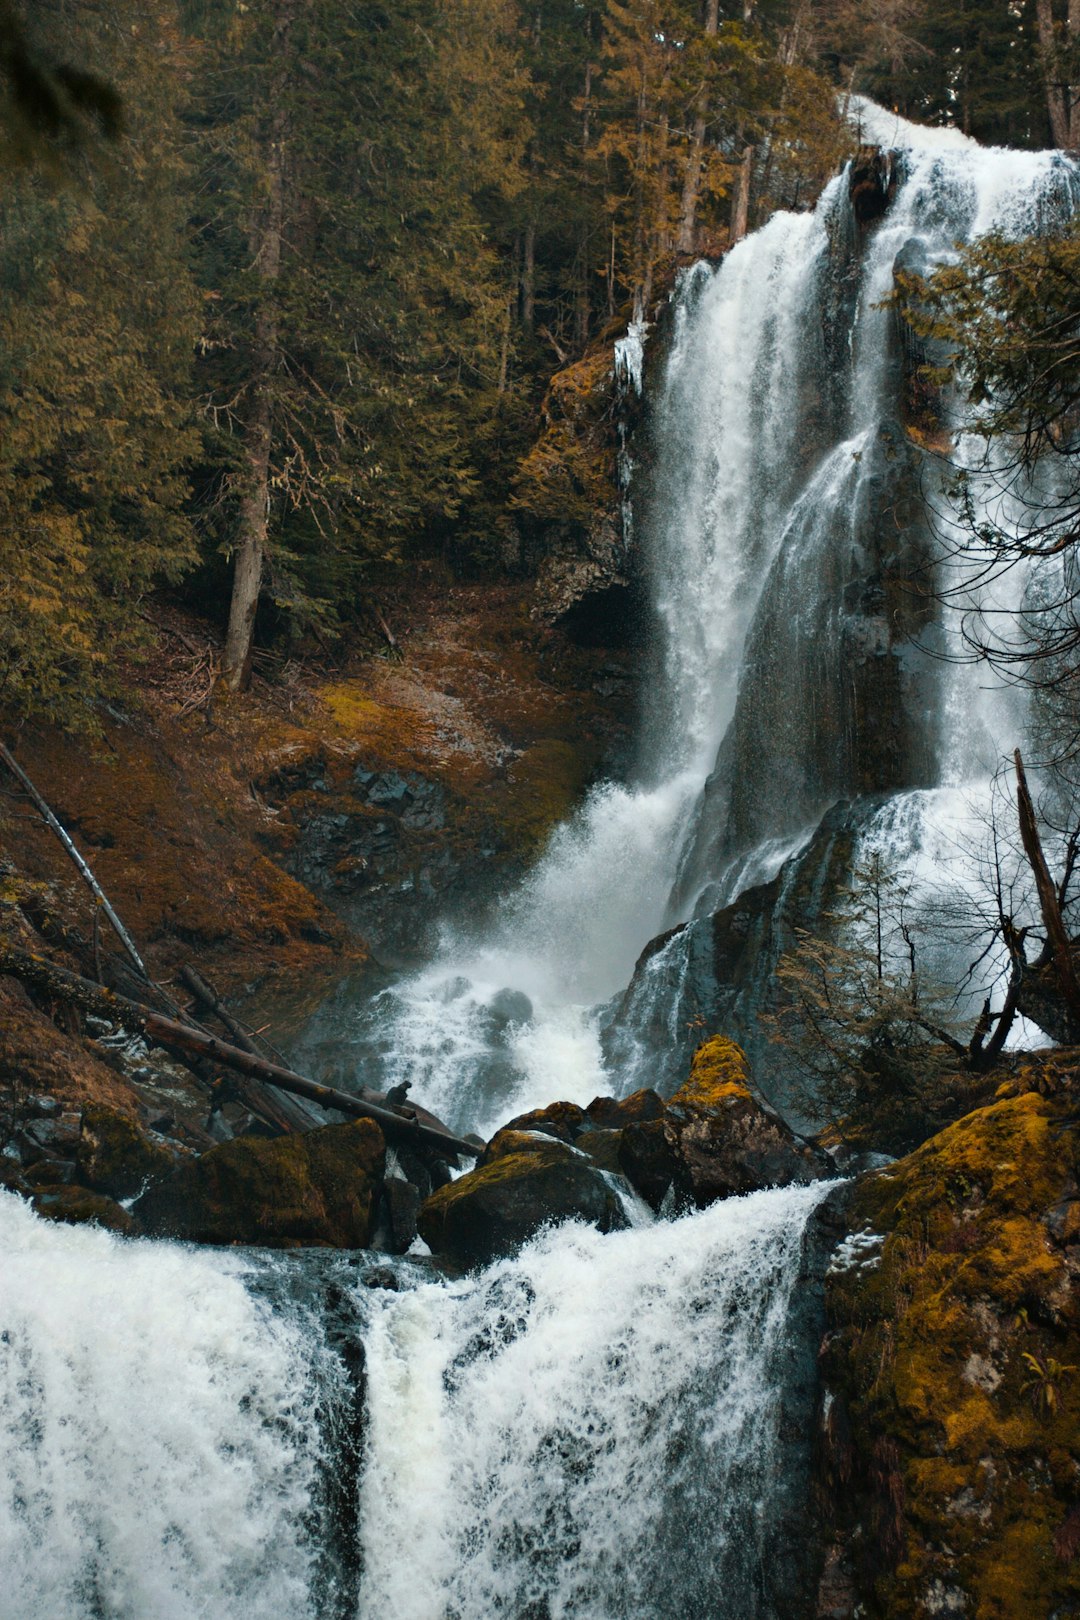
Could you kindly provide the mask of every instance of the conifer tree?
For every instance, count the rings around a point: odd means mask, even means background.
[[[104,19],[96,7],[48,2],[36,15],[35,45],[49,57],[69,48],[72,28],[86,44],[84,60],[105,79],[123,78],[127,132],[113,162],[99,160],[60,189],[30,170],[10,180],[0,201],[0,377],[0,700],[17,708],[42,707],[55,718],[77,721],[106,679],[117,645],[130,638],[138,597],[158,581],[178,577],[194,556],[193,537],[182,511],[187,492],[185,467],[197,444],[185,395],[197,313],[184,242],[184,170],[178,154],[169,80],[159,69],[174,36],[168,9],[116,4]]]
[[[235,688],[247,679],[256,606],[263,588],[297,619],[333,622],[349,601],[367,559],[384,559],[456,518],[481,492],[480,462],[505,374],[506,275],[484,217],[517,183],[522,88],[505,0],[408,0],[392,9],[376,2],[342,8],[331,0],[270,0],[236,13],[230,25],[231,60],[216,78],[208,74],[201,133],[211,210],[201,222],[202,272],[212,311],[201,368],[210,417],[218,430],[210,456],[232,457],[212,511],[218,534],[235,562],[224,680]]]

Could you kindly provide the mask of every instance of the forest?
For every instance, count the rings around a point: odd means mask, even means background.
[[[0,0],[0,1620],[1060,1620],[1080,1612],[1080,2],[1029,0]]]
[[[1075,23],[1044,0],[933,5],[891,0],[871,12],[852,0],[697,5],[639,0],[457,0],[430,6],[326,3],[125,5],[121,0],[45,0],[4,16],[2,260],[0,695],[7,706],[87,725],[110,676],[103,638],[139,642],[139,606],[152,591],[171,590],[227,630],[219,675],[226,690],[248,680],[253,645],[341,638],[369,612],[380,581],[419,556],[440,558],[455,577],[518,576],[534,571],[554,516],[594,509],[612,489],[595,356],[627,322],[651,317],[680,264],[722,249],[779,208],[808,208],[853,142],[837,98],[856,88],[916,119],[951,122],[986,143],[1074,145],[1079,116],[1070,79]]]

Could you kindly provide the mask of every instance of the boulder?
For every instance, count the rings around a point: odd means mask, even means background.
[[[419,1232],[434,1253],[462,1266],[482,1265],[512,1252],[546,1225],[569,1220],[585,1221],[605,1233],[628,1225],[623,1207],[611,1183],[588,1158],[554,1139],[507,1152],[435,1193],[420,1209]]]
[[[620,1171],[638,1194],[658,1213],[675,1179],[678,1166],[676,1149],[663,1118],[628,1125],[620,1134],[618,1158]]]
[[[688,1080],[668,1101],[664,1132],[674,1155],[674,1181],[679,1194],[699,1209],[719,1199],[768,1187],[808,1183],[834,1173],[828,1157],[793,1132],[781,1117],[751,1091],[749,1068],[741,1048],[725,1037],[715,1037],[697,1048]]]
[[[550,1148],[554,1140],[563,1141],[563,1138],[556,1138],[550,1133],[540,1128],[519,1128],[512,1125],[502,1128],[494,1135],[477,1160],[473,1168],[478,1169],[511,1154],[525,1154],[542,1152]]]
[[[181,1151],[154,1140],[128,1116],[104,1105],[90,1104],[83,1109],[82,1124],[75,1155],[77,1178],[81,1184],[119,1200],[135,1196],[151,1183],[164,1178],[177,1168],[183,1157]]]
[[[373,1121],[363,1119],[275,1139],[241,1138],[215,1147],[151,1187],[137,1205],[138,1218],[147,1232],[199,1242],[219,1244],[241,1243],[279,1247],[306,1245],[347,1248],[367,1247],[372,1235],[384,1173],[385,1147],[381,1131]]]
[[[570,1144],[584,1131],[594,1129],[595,1124],[581,1107],[570,1102],[560,1101],[541,1109],[531,1111],[511,1119],[503,1129],[522,1131],[538,1131]]]
[[[657,1120],[663,1117],[666,1106],[658,1092],[647,1089],[642,1089],[621,1100],[609,1097],[597,1097],[588,1106],[586,1110],[590,1122],[589,1129],[621,1129],[630,1124]]]
[[[584,1132],[576,1139],[575,1146],[579,1152],[586,1154],[598,1167],[617,1175],[622,1174],[620,1154],[623,1131],[616,1129],[598,1129]]]
[[[110,1197],[76,1185],[47,1186],[34,1193],[33,1206],[40,1216],[75,1224],[91,1223],[123,1235],[133,1235],[136,1230],[136,1224],[131,1215]]]

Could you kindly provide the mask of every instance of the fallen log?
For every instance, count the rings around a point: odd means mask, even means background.
[[[235,1046],[255,1057],[265,1056],[245,1029],[220,1000],[214,991],[193,966],[187,964],[181,971],[180,977],[206,1009],[219,1020],[229,1033]],[[321,1122],[318,1116],[279,1088],[271,1087],[259,1099],[273,1116],[273,1123],[287,1132],[303,1131]]]
[[[0,939],[0,973],[10,975],[85,1012],[113,1021],[159,1045],[192,1053],[346,1115],[375,1119],[389,1136],[437,1147],[450,1156],[477,1157],[482,1148],[441,1128],[401,1115],[385,1104],[336,1090],[233,1046],[204,1031],[192,1027],[92,983],[34,954]]]

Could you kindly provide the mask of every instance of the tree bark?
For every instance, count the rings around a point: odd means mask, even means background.
[[[1034,879],[1043,921],[1061,995],[1074,1025],[1080,1030],[1080,988],[1056,888],[1051,877],[1042,848],[1033,805],[1027,783],[1020,751],[1016,749],[1014,756],[1017,780],[1017,796],[1019,823],[1022,842]]]
[[[730,230],[730,241],[733,246],[747,235],[748,228],[749,208],[754,147],[748,143],[744,149],[732,199],[732,206]]]
[[[676,240],[676,251],[681,254],[692,254],[696,249],[697,226],[697,212],[699,204],[708,106],[708,87],[705,83],[699,93],[681,201],[679,225]],[[705,37],[715,37],[718,31],[719,0],[708,0],[704,25]]]
[[[531,217],[526,225],[524,236],[521,293],[522,327],[528,332],[532,332],[535,322],[535,271],[536,227],[535,222]]]
[[[270,93],[272,111],[266,153],[267,205],[252,230],[252,255],[261,285],[252,360],[248,413],[244,436],[244,472],[235,533],[233,583],[221,675],[224,686],[231,691],[245,690],[250,680],[255,621],[263,577],[268,532],[273,416],[272,381],[278,357],[279,325],[275,287],[280,278],[285,211],[285,173],[288,120],[282,101],[285,94],[295,0],[279,0],[272,47],[276,73]]]
[[[1061,49],[1053,14],[1052,0],[1036,0],[1036,21],[1042,72],[1052,138],[1056,146],[1069,149],[1080,143],[1080,93],[1061,79]],[[1080,33],[1080,3],[1076,0],[1069,0],[1066,25],[1067,38],[1071,43]]]

